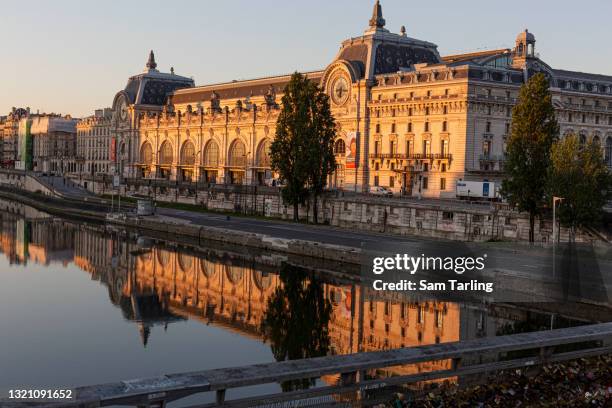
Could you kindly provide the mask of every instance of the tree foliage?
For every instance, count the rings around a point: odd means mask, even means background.
[[[328,175],[335,170],[335,158],[333,154],[333,145],[336,127],[330,108],[328,96],[315,84],[310,81],[303,75],[296,72],[292,76],[285,88],[282,100],[282,109],[277,122],[275,138],[271,145],[271,156],[272,168],[278,172],[285,184],[282,190],[283,199],[288,203],[294,206],[294,220],[298,220],[298,211],[299,205],[304,203],[310,193],[314,194],[315,198],[321,193],[326,184]]]
[[[559,132],[559,127],[557,122],[547,79],[543,74],[539,73],[534,76],[521,88],[517,105],[513,108],[512,123],[512,131],[507,146],[507,155],[504,167],[507,177],[502,184],[502,195],[507,199],[509,203],[520,211],[528,212],[530,217],[530,227],[529,238],[530,242],[534,242],[534,231],[535,217],[540,215],[545,203],[547,184],[547,177],[551,161],[550,156],[552,146]]]
[[[318,213],[317,198],[323,191],[327,183],[329,175],[336,169],[336,164],[334,152],[334,145],[336,133],[336,124],[331,112],[328,95],[317,87],[317,91],[313,99],[311,107],[312,133],[307,141],[308,145],[308,154],[307,158],[308,162],[309,182],[311,191],[314,197],[313,215],[315,224],[318,222]]]
[[[603,206],[609,197],[610,181],[610,176],[604,160],[600,144],[594,140],[590,140],[582,145],[577,135],[569,135],[552,145],[552,164],[549,170],[548,197],[551,202],[553,195],[564,199],[559,205],[559,219],[561,223],[569,227],[574,231],[578,227],[585,227],[595,223],[601,219]]]
[[[326,355],[330,348],[329,325],[332,309],[331,303],[325,297],[323,286],[312,273],[304,269],[287,264],[282,264],[279,276],[281,283],[270,298],[262,322],[262,330],[266,339],[270,341],[270,346],[276,361],[282,361],[317,357]],[[283,391],[306,388],[311,384],[310,380],[298,380],[283,383]]]

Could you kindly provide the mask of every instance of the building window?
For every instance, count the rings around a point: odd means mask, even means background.
[[[425,109],[425,115],[429,115],[430,113],[430,109],[431,108],[427,107]]]
[[[442,157],[447,157],[449,153],[449,141],[445,139],[444,139],[442,140],[441,141],[440,149],[441,151]]]
[[[424,140],[423,143],[423,151],[422,151],[424,155],[429,155],[431,151],[430,146],[430,141],[428,140]]]
[[[374,153],[375,155],[379,155],[380,151],[380,141],[375,141],[374,144]]]
[[[445,114],[445,116],[448,112],[448,110],[447,106],[444,106],[443,109],[443,114]]]
[[[483,154],[485,157],[489,157],[491,152],[491,141],[489,140],[485,140],[483,143]]]
[[[442,130],[443,132],[447,132],[447,121],[443,121],[442,124]]]
[[[506,135],[510,134],[510,123],[506,123],[505,126],[505,133]]]
[[[380,124],[376,124],[375,127],[375,133],[380,133]]]
[[[582,114],[582,123],[586,123],[586,115],[584,114]]]
[[[513,109],[509,106],[507,106],[506,111],[506,117],[511,117],[511,109]]]
[[[413,108],[409,108],[408,111],[408,116],[412,116],[413,114]],[[411,99],[412,97],[412,92],[411,94]]]
[[[375,176],[374,177],[374,186],[379,186],[379,176],[377,175]]]
[[[395,154],[396,152],[396,146],[395,141],[391,140],[389,143],[389,151],[391,154]]]
[[[346,154],[346,148],[344,140],[340,139],[338,139],[334,146],[334,154],[338,155],[342,155]]]
[[[410,133],[413,131],[412,128],[412,124],[410,121],[407,125],[407,132]],[[611,123],[612,121],[612,116],[610,119]]]
[[[409,158],[413,153],[413,144],[411,140],[407,140],[406,143],[406,153]]]
[[[600,120],[600,118],[598,114],[596,117],[595,115],[595,123],[598,124],[599,124]]]
[[[447,168],[447,167],[446,163],[442,163],[441,166],[441,172],[446,172]]]
[[[486,133],[490,133],[491,131],[491,122],[487,121],[486,124]]]
[[[424,125],[424,130],[425,132],[429,132],[429,122],[425,122]]]
[[[395,133],[396,131],[396,125],[397,124],[393,123],[391,125],[391,133]]]
[[[442,190],[446,190],[446,178],[441,178],[440,181],[440,189]]]
[[[436,310],[434,315],[435,323],[437,328],[442,328],[443,326],[443,314],[440,310]]]
[[[442,215],[442,219],[445,220],[453,220],[454,217],[454,213],[449,211],[443,211]]]
[[[427,188],[428,190],[428,177],[423,177],[422,182],[422,189],[426,190]]]
[[[390,176],[389,179],[389,187],[394,187],[394,176]]]
[[[573,116],[572,118],[572,113],[568,113],[568,122],[572,122]]]

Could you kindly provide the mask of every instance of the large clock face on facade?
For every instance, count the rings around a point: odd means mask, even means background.
[[[125,99],[126,98],[122,98],[119,103],[118,108],[119,117],[122,122],[126,122],[128,118],[128,110],[127,103]]]
[[[331,88],[331,93],[332,101],[337,105],[343,105],[348,99],[350,91],[348,82],[344,76],[339,76],[333,80]]]

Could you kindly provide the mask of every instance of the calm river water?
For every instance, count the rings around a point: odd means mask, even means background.
[[[588,322],[588,312],[575,316],[556,316],[551,305],[491,306],[484,307],[436,301],[416,303],[364,299],[354,281],[295,262],[287,263],[277,256],[228,249],[196,248],[191,246],[54,217],[18,204],[0,201],[0,395],[5,396],[10,388],[71,387],[166,374],[332,354],[350,353],[455,341],[527,330],[543,330]],[[438,369],[449,361],[394,368],[375,375],[388,375]],[[325,383],[335,382],[337,378],[322,378]],[[245,394],[229,393],[229,397]]]

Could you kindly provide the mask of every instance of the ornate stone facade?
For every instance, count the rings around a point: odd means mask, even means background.
[[[441,57],[433,43],[408,37],[404,26],[397,35],[386,30],[381,6],[377,1],[368,27],[363,35],[345,40],[333,62],[323,70],[306,74],[330,95],[332,110],[338,124],[336,147],[338,169],[330,179],[330,187],[366,193],[372,185],[388,186],[397,194],[431,197],[454,197],[457,180],[500,181],[503,170],[506,141],[510,131],[511,111],[517,99],[520,86],[533,74],[541,71],[549,78],[562,135],[571,132],[599,140],[608,163],[612,166],[612,77],[553,69],[535,54],[535,36],[526,30],[518,35],[514,48]],[[116,106],[122,97],[129,102],[127,119],[117,129],[118,137],[129,153],[120,153],[118,164],[125,176],[242,184],[270,184],[272,177],[267,152],[274,135],[282,92],[290,75],[194,87],[186,83],[169,92],[166,99],[155,101],[156,105],[139,105],[128,98],[130,84],[115,98]]]
[[[19,122],[22,118],[28,117],[30,113],[30,108],[17,108],[13,107],[10,113],[0,121],[2,137],[1,165],[4,168],[13,168],[17,159],[18,138]]]
[[[77,155],[78,171],[82,174],[88,174],[93,175],[101,173],[104,174],[111,174],[111,170],[113,166],[115,143],[112,137],[111,123],[113,111],[109,108],[95,110],[94,115],[88,117],[80,120],[77,124]]]

